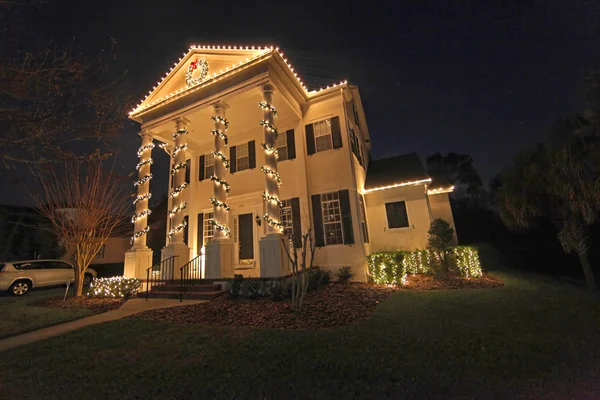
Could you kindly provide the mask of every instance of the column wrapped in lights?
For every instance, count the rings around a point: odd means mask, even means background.
[[[171,241],[176,243],[183,242],[183,232],[186,225],[183,214],[187,204],[183,199],[182,193],[187,186],[187,182],[185,180],[187,164],[186,159],[186,151],[187,147],[186,138],[188,132],[185,119],[180,118],[176,120],[176,131],[173,135],[175,146],[171,153],[173,164],[171,172],[173,183],[173,189],[170,193],[172,200],[172,208],[169,213],[171,220],[171,228],[168,235]]]
[[[225,117],[227,105],[221,102],[213,104],[214,114],[211,119],[214,121],[214,128],[211,132],[214,137],[214,149],[211,153],[214,157],[214,175],[209,178],[213,181],[213,195],[210,200],[214,207],[214,218],[210,221],[214,228],[214,239],[224,239],[229,237],[230,230],[227,224],[229,207],[226,202],[226,198],[229,192],[230,188],[229,184],[225,181],[225,175],[230,163],[225,153],[228,142],[227,131],[229,124]]]
[[[138,180],[133,184],[137,189],[137,194],[133,201],[135,208],[135,212],[131,220],[134,225],[134,234],[130,242],[135,247],[146,247],[146,235],[149,230],[147,217],[151,212],[148,206],[148,203],[151,196],[150,187],[150,181],[152,178],[150,167],[153,162],[151,155],[152,150],[154,146],[152,137],[148,132],[144,131],[140,133],[142,141],[141,145],[138,150],[137,154],[139,161],[136,167],[138,171]]]
[[[265,165],[261,167],[265,177],[265,191],[262,195],[266,205],[264,219],[267,223],[267,234],[282,233],[283,225],[280,221],[280,212],[281,202],[279,198],[279,187],[282,184],[277,168],[278,153],[275,144],[278,134],[277,128],[275,127],[274,120],[277,116],[276,108],[272,105],[274,88],[271,84],[266,84],[261,86],[262,92],[262,101],[258,103],[263,112],[263,119],[258,123],[263,127],[264,141],[261,145],[265,153]]]

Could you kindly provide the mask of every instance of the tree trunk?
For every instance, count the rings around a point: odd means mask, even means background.
[[[83,284],[83,280],[84,274],[79,272],[78,268],[75,272],[75,276],[73,296],[75,298],[80,297],[82,296]]]
[[[591,292],[597,290],[597,286],[595,278],[594,273],[591,267],[588,255],[588,250],[589,249],[585,248],[580,251],[576,252],[578,253],[579,260],[583,270],[588,288]]]

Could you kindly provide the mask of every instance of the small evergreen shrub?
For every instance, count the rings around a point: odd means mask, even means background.
[[[269,297],[276,301],[282,300],[284,298],[291,297],[292,287],[291,277],[273,278],[247,278],[240,274],[236,274],[233,279],[227,279],[227,293],[229,297],[234,298],[239,297],[248,298]],[[321,268],[314,268],[307,272],[309,279],[309,291],[315,290],[324,285],[329,283],[331,279],[331,275],[329,271],[322,270]]]
[[[235,298],[239,296],[241,292],[243,283],[244,283],[244,278],[242,274],[235,274],[233,279],[229,280],[228,279],[227,290],[228,296],[232,298]]]
[[[344,284],[348,284],[354,275],[351,271],[351,267],[349,266],[344,266],[337,271],[335,275],[339,283]]]
[[[115,276],[117,277],[103,278],[96,278],[92,280],[87,296],[94,297],[130,298],[136,295],[138,291],[142,288],[142,283],[139,279],[133,278],[126,278],[122,276]]]

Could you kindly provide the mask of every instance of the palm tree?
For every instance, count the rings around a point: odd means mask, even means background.
[[[566,252],[575,252],[579,259],[589,290],[596,290],[596,280],[588,257],[589,228],[592,224],[598,220],[600,212],[600,137],[573,135],[558,142],[552,142],[541,145],[534,149],[521,153],[515,160],[515,165],[500,176],[502,181],[495,193],[495,199],[503,220],[507,226],[514,228],[528,228],[540,218],[551,218],[558,230],[557,238]]]

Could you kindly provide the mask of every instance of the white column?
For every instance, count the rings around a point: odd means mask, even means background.
[[[171,192],[172,202],[172,208],[169,212],[171,219],[171,230],[169,231],[170,243],[183,243],[183,235],[185,226],[184,217],[184,209],[188,206],[184,199],[184,195],[187,184],[185,180],[187,163],[186,158],[187,143],[186,142],[188,132],[187,127],[188,121],[183,118],[175,119],[176,131],[173,135],[175,146],[172,151],[173,165],[171,171],[173,182],[173,191]]]
[[[225,117],[227,105],[219,101],[213,105],[213,113],[214,128],[211,132],[214,137],[214,148],[213,153],[215,161],[214,176],[210,177],[213,181],[213,195],[210,199],[214,207],[214,218],[212,222],[214,227],[214,237],[206,246],[205,277],[211,279],[230,277],[234,276],[233,253],[233,243],[229,236],[230,230],[228,226],[228,213],[229,207],[226,202],[226,198],[229,191],[229,185],[225,179],[229,165],[229,161],[226,155],[228,122]]]
[[[287,243],[283,240],[282,227],[280,215],[281,202],[279,198],[279,188],[281,181],[278,171],[276,141],[278,133],[274,120],[278,114],[273,104],[274,87],[270,84],[261,85],[262,100],[259,104],[263,114],[263,119],[259,122],[263,129],[264,142],[261,146],[265,154],[265,164],[261,168],[265,176],[265,189],[263,196],[266,211],[263,217],[267,226],[267,234],[260,239],[260,271],[261,277],[277,277],[290,273],[289,261],[283,247]]]

